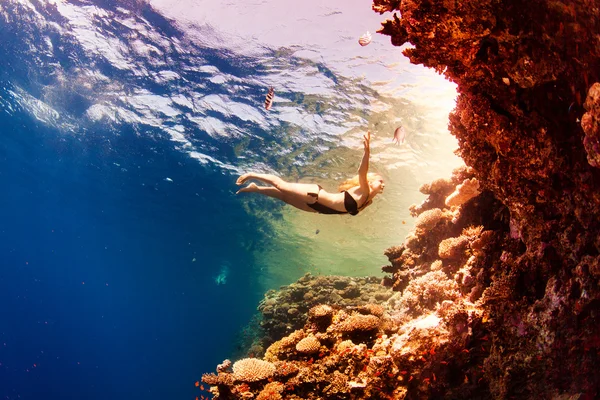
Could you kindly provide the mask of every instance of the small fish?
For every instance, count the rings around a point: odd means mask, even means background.
[[[366,33],[359,37],[358,43],[362,46],[365,46],[371,43],[372,37],[369,31],[366,32]]]
[[[320,230],[318,229],[316,229],[315,234],[319,234],[320,232]]]
[[[398,144],[403,143],[405,139],[405,135],[406,135],[405,131],[402,126],[400,126],[394,131],[393,142],[393,143]]]
[[[174,181],[170,178],[168,177],[167,176],[164,180],[168,182],[172,182]]]
[[[272,87],[271,86],[266,97],[265,102],[265,108],[267,111],[271,109],[273,101],[274,95],[274,88]]]

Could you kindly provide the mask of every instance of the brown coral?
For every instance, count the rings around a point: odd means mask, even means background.
[[[358,311],[365,314],[371,314],[375,316],[380,317],[384,314],[385,310],[385,308],[383,305],[370,303],[363,306],[361,306],[357,307],[357,311]]]
[[[434,310],[437,304],[445,300],[454,300],[458,298],[460,294],[456,282],[449,279],[444,272],[438,270],[429,272],[422,276],[411,281],[403,293],[402,298],[402,304],[409,309],[412,314],[416,315],[420,315],[429,310]]]
[[[465,252],[469,244],[469,239],[465,236],[461,236],[459,237],[455,237],[444,239],[439,245],[438,250],[438,254],[441,259],[458,259],[465,258]]]
[[[244,382],[253,382],[267,379],[273,376],[275,372],[275,367],[273,363],[254,358],[247,358],[236,361],[233,365],[233,376],[236,380]]]
[[[372,315],[365,315],[356,313],[349,316],[349,317],[335,325],[332,325],[331,329],[341,332],[368,331],[373,330],[378,328],[381,322],[380,318],[376,316]]]
[[[314,353],[318,352],[321,344],[315,336],[311,335],[299,341],[296,345],[296,349],[299,353],[308,354]]]
[[[333,315],[333,311],[334,311],[332,307],[326,304],[320,304],[311,308],[308,313],[310,317],[315,318],[319,318],[328,317],[332,315]]]
[[[303,339],[305,335],[302,330],[296,330],[287,336],[271,344],[267,349],[265,355],[265,360],[274,362],[278,360],[282,357],[287,353],[291,352],[295,347],[298,342]]]
[[[282,383],[278,382],[271,382],[266,385],[256,398],[256,400],[278,400],[282,399],[281,393],[284,391],[285,387]]]
[[[444,214],[440,208],[436,208],[429,210],[425,211],[420,215],[415,223],[415,227],[425,231],[430,229],[434,227],[437,223],[441,221],[444,216]]]

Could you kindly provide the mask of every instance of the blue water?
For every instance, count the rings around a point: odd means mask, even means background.
[[[236,334],[252,313],[261,293],[253,291],[253,273],[245,250],[252,236],[257,240],[252,219],[236,206],[231,178],[202,168],[183,154],[164,147],[157,151],[157,143],[124,131],[108,145],[106,138],[89,133],[86,138],[64,137],[23,115],[2,116],[0,151],[0,253],[3,259],[0,274],[0,393],[2,398],[50,399],[191,398],[195,390],[193,383],[203,371],[211,371],[232,349]],[[224,285],[215,285],[214,276],[225,262],[236,268]]]

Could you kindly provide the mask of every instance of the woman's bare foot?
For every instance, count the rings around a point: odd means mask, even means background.
[[[238,178],[236,182],[237,185],[241,185],[245,183],[248,179],[252,178],[254,174],[252,173],[245,173]]]
[[[258,191],[258,187],[255,183],[251,182],[248,186],[242,188],[235,193],[238,194],[244,192],[254,192]]]

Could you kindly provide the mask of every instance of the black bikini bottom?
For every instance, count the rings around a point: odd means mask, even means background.
[[[333,209],[318,202],[318,194],[323,188],[318,184],[319,190],[317,193],[306,193],[310,196],[315,198],[315,202],[311,204],[307,203],[308,206],[319,213],[324,214],[343,214],[350,213],[351,215],[355,215],[358,213],[358,209],[356,201],[347,191],[344,191],[345,198],[344,199],[344,203],[346,210],[351,210],[351,212],[345,211],[340,211]]]

